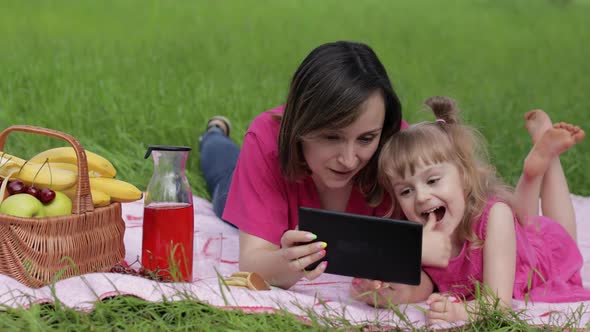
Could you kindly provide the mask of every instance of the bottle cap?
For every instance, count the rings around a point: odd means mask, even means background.
[[[191,147],[185,146],[178,146],[158,145],[150,145],[148,148],[144,157],[144,159],[146,159],[150,156],[152,151],[191,151],[192,149]]]

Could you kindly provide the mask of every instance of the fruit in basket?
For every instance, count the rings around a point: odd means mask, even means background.
[[[20,217],[45,217],[46,212],[42,203],[38,199],[31,195],[24,193],[9,196],[4,200],[0,206],[0,213]]]
[[[38,199],[44,204],[50,203],[50,202],[54,200],[56,196],[56,192],[48,188],[44,188],[39,192],[39,196]]]
[[[46,160],[51,163],[65,163],[77,165],[77,158],[75,150],[71,147],[60,147],[47,150],[40,153],[30,159],[30,162],[37,163],[42,163]],[[109,160],[97,154],[87,150],[85,150],[88,168],[89,172],[95,172],[100,176],[113,178],[116,174],[116,170]]]
[[[95,207],[101,207],[109,205],[111,201],[111,197],[107,194],[103,192],[93,189],[91,189],[91,193],[93,205]],[[77,186],[74,186],[61,191],[65,194],[73,201],[75,199],[76,195]]]
[[[111,197],[107,194],[103,192],[95,190],[91,190],[91,194],[94,207],[101,207],[109,205],[111,201]]]
[[[16,180],[17,181],[12,181],[8,184],[7,189],[10,195],[24,193],[27,191],[27,187],[25,185],[22,181]]]
[[[76,164],[65,163],[59,162],[48,162],[49,166],[53,169],[58,168],[56,169],[66,170],[70,171],[76,174],[78,173],[78,165]],[[89,169],[88,174],[91,177],[99,177],[104,176],[96,171],[90,170]]]
[[[35,187],[31,186],[27,188],[26,193],[33,196],[37,198],[39,198],[39,195],[41,191]]]
[[[63,193],[55,190],[54,194],[54,198],[48,203],[43,203],[43,207],[46,217],[65,215],[70,215],[72,212],[72,202],[70,198]]]
[[[15,170],[15,177],[28,186],[34,186],[38,188],[46,188],[50,187],[55,190],[60,190],[73,186],[77,181],[77,175],[73,172],[56,168],[51,170],[46,163],[36,163],[24,160],[0,151],[0,176],[6,178]]]
[[[77,159],[74,148],[69,147],[46,150],[27,161],[0,151],[0,177],[11,178],[20,181],[23,185],[23,192],[33,191],[29,194],[38,198],[44,203],[48,202],[47,195],[40,191],[47,188],[57,191],[61,191],[73,202],[76,198],[76,192],[78,185],[78,170]],[[89,179],[93,205],[97,207],[107,206],[112,202],[129,202],[141,199],[143,193],[135,186],[127,182],[112,178],[116,173],[114,166],[105,158],[86,150]],[[14,193],[20,193],[16,187]],[[38,194],[34,190],[38,188]]]
[[[139,200],[142,196],[142,192],[138,188],[131,184],[117,179],[109,178],[98,177],[89,179],[92,190],[96,190],[104,193],[110,196],[111,201],[124,202],[129,202]]]

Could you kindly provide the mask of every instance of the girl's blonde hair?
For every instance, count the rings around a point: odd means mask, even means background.
[[[472,228],[472,222],[478,219],[481,215],[489,198],[495,196],[506,201],[510,204],[512,197],[512,190],[502,182],[496,174],[495,168],[490,164],[483,137],[477,130],[461,123],[458,113],[460,112],[454,100],[448,97],[437,97],[428,98],[424,103],[434,112],[437,121],[417,123],[393,135],[383,147],[379,161],[379,181],[386,190],[394,197],[392,184],[389,179],[393,176],[404,177],[408,172],[413,175],[417,167],[421,165],[430,165],[443,162],[450,162],[456,166],[463,178],[463,186],[465,198],[465,213],[457,230],[460,240],[467,240],[479,247],[482,243]],[[400,206],[396,202],[390,213],[399,212]]]

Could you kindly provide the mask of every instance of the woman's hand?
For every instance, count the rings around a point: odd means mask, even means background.
[[[427,299],[426,303],[429,307],[427,316],[429,325],[434,325],[447,322],[450,323],[460,321],[466,321],[468,318],[468,313],[466,309],[466,304],[454,297],[447,294],[434,293]]]
[[[316,235],[306,231],[290,230],[283,234],[281,241],[281,255],[287,262],[290,270],[300,274],[308,280],[312,280],[320,276],[325,270],[327,266],[327,262],[325,261],[319,264],[315,269],[308,271],[306,269],[309,265],[319,260],[325,256],[327,244],[319,241],[311,242],[317,238]]]

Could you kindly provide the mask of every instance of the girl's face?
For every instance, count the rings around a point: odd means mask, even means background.
[[[351,183],[354,176],[366,165],[377,150],[385,117],[385,106],[383,98],[380,93],[375,93],[361,105],[361,114],[350,126],[337,130],[325,130],[314,133],[302,141],[303,154],[307,164],[312,173],[312,177],[319,191],[343,188]]]
[[[453,234],[463,218],[465,211],[465,201],[462,177],[458,169],[454,164],[446,162],[429,165],[422,164],[417,167],[413,176],[408,170],[404,177],[395,176],[390,178],[396,199],[399,203],[405,215],[409,220],[426,223],[431,212],[435,215],[437,223],[435,228],[448,234]]]

